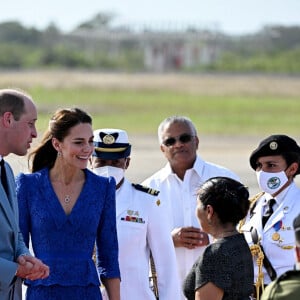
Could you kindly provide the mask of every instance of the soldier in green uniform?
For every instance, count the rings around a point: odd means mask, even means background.
[[[261,300],[279,300],[283,299],[294,300],[300,300],[300,213],[295,219],[293,223],[294,231],[295,231],[296,245],[295,249],[296,253],[296,260],[295,269],[288,271],[283,274],[270,284],[267,286],[262,296]]]

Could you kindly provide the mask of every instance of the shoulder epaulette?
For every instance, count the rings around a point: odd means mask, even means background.
[[[160,192],[152,188],[145,186],[144,186],[140,184],[136,184],[132,183],[132,186],[137,190],[150,194],[154,196],[157,196],[159,193]]]
[[[258,193],[251,198],[249,199],[250,203],[250,204],[249,210],[250,218],[253,216],[253,212],[257,204],[258,199],[260,199],[263,194],[264,196],[265,192],[260,192]]]
[[[264,193],[265,192],[260,192],[258,193],[249,199],[250,204],[249,211],[250,216],[252,217],[254,209],[255,209],[257,202],[257,201]],[[246,217],[241,220],[240,221],[238,225],[238,229],[241,233],[241,229],[242,227],[245,223],[247,216],[244,216]]]
[[[253,207],[251,206],[255,205],[256,201],[266,192],[260,192],[258,193],[249,199],[250,203],[250,207]]]

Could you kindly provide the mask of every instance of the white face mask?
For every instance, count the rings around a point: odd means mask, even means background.
[[[93,171],[96,175],[107,177],[114,177],[117,185],[124,177],[125,170],[124,169],[110,166],[105,166],[103,167],[94,168]]]
[[[284,171],[273,173],[264,172],[263,170],[256,172],[258,184],[263,191],[272,195],[279,191],[283,186],[287,183],[288,179]]]

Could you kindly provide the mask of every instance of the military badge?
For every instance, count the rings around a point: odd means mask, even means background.
[[[274,232],[276,233],[273,233],[272,238],[272,240],[277,241],[280,239],[280,234],[278,232]]]
[[[278,143],[274,141],[270,143],[269,146],[271,150],[276,150],[278,147]]]
[[[116,141],[115,140],[114,136],[113,136],[109,134],[108,134],[104,136],[103,139],[103,143],[106,144],[112,144]]]

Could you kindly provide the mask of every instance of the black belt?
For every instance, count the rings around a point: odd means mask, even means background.
[[[271,263],[266,255],[262,245],[259,243],[257,231],[255,228],[251,227],[251,229],[250,230],[253,243],[259,245],[264,256],[263,260],[263,264],[268,274],[271,279],[271,280],[275,280],[277,276],[277,274]]]

